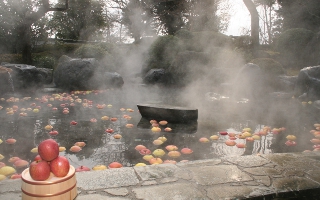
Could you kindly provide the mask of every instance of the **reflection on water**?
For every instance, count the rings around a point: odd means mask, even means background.
[[[35,147],[42,141],[49,138],[53,138],[62,146],[66,147],[66,151],[59,154],[66,156],[75,167],[82,165],[91,167],[102,164],[107,165],[115,161],[119,162],[126,166],[132,166],[140,162],[147,163],[135,149],[135,145],[143,144],[152,151],[156,149],[164,149],[168,145],[176,145],[180,150],[185,147],[192,149],[193,153],[189,155],[182,155],[175,161],[216,158],[227,155],[239,155],[264,154],[279,152],[303,151],[305,146],[288,147],[284,145],[286,134],[297,134],[301,129],[287,127],[287,132],[276,135],[271,133],[261,137],[261,139],[250,142],[238,138],[234,141],[246,144],[246,148],[239,148],[235,146],[226,146],[225,141],[229,139],[227,135],[222,136],[217,140],[204,143],[198,142],[201,137],[209,137],[221,131],[225,131],[240,134],[244,128],[251,128],[252,133],[258,132],[266,125],[271,125],[246,119],[232,118],[225,119],[224,123],[209,125],[197,122],[186,124],[175,124],[169,123],[161,127],[162,131],[155,133],[151,131],[152,126],[148,120],[142,118],[134,105],[126,105],[115,96],[103,94],[77,94],[78,99],[83,99],[81,103],[76,101],[76,95],[70,96],[66,94],[52,101],[46,101],[52,96],[47,96],[41,100],[29,100],[17,102],[2,101],[3,108],[0,112],[0,138],[4,141],[9,138],[14,138],[18,141],[14,145],[0,144],[0,153],[6,157],[2,161],[9,165],[8,161],[9,157],[17,156],[31,162],[35,156],[30,150]],[[87,143],[80,152],[74,153],[69,150],[75,143],[81,141]],[[167,141],[157,147],[152,141],[161,136],[167,137]],[[43,128],[47,125],[52,125],[54,130],[60,133],[55,136],[49,135],[49,131]],[[32,107],[31,111],[26,111],[28,116],[19,115],[20,109]],[[15,110],[13,114],[7,114],[14,105],[18,105],[19,109]],[[304,139],[300,137],[299,143],[304,144],[303,140],[310,141],[307,135]],[[66,106],[70,109],[68,115],[62,112]],[[122,139],[115,139],[114,134],[122,134]],[[41,106],[39,113],[32,111],[37,106]],[[163,131],[166,126],[172,128],[171,132]],[[110,120],[102,120],[102,116],[108,116]],[[70,121],[76,121],[78,125],[71,125]],[[162,159],[174,160],[166,155]],[[125,127],[128,124],[134,124],[132,128]],[[105,129],[112,129],[113,133],[108,133]],[[103,108],[97,108],[98,105],[106,104]],[[111,122],[110,118],[118,118]],[[96,100],[90,104],[90,99]],[[67,101],[68,105],[61,106]],[[51,108],[57,107],[56,112]],[[76,102],[72,107],[71,102]],[[53,107],[48,107],[49,102]],[[97,122],[92,122],[94,117]]]

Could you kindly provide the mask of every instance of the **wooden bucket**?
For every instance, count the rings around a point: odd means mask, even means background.
[[[55,177],[52,173],[48,179],[44,181],[36,181],[32,179],[29,172],[29,168],[25,169],[22,173],[22,183],[21,187],[22,193],[22,200],[73,200],[77,195],[77,188],[76,183],[75,168],[71,165],[69,172],[65,177],[58,178],[60,177]]]

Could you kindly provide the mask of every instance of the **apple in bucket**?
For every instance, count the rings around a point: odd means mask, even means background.
[[[70,166],[69,162],[67,158],[62,156],[58,156],[58,157],[51,161],[50,164],[50,168],[52,173],[57,177],[63,177],[67,175],[69,171],[70,167]]]
[[[43,181],[49,178],[51,169],[50,170],[50,166],[47,161],[41,160],[39,161],[34,161],[30,164],[29,171],[31,178],[37,181]]]
[[[41,158],[46,161],[51,161],[56,158],[58,157],[59,153],[59,146],[57,142],[55,140],[51,139],[48,139],[41,142],[38,147],[38,152]]]

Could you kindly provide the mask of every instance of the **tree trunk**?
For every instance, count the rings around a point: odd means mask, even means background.
[[[249,11],[251,16],[251,31],[252,47],[252,51],[254,56],[257,55],[259,47],[259,15],[256,8],[255,4],[251,1],[253,0],[243,0],[243,1],[245,5]]]

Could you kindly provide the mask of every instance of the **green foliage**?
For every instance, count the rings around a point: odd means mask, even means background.
[[[200,32],[193,32],[193,39],[190,41],[189,46],[190,44],[195,48],[192,50],[197,51],[204,51],[209,52],[213,49],[217,47],[222,47],[227,46],[232,44],[232,40],[230,37],[218,32],[210,31],[204,31]]]
[[[107,24],[105,14],[105,3],[101,0],[69,0],[69,7],[67,12],[54,12],[53,16],[49,23],[49,25],[55,34],[57,38],[71,39],[78,40],[91,40],[94,38],[99,38],[101,34],[100,30],[108,25]]]
[[[54,69],[55,67],[56,61],[54,57],[49,56],[45,55],[38,54],[33,56],[33,62],[32,64],[37,67],[40,68],[45,68]]]
[[[152,44],[149,50],[148,57],[146,63],[143,68],[142,72],[143,74],[149,71],[150,69],[159,68],[167,69],[172,63],[175,59],[176,55],[184,49],[184,47],[180,40],[177,37],[170,35],[166,36],[161,36],[156,39]]]
[[[294,28],[296,29],[290,29],[282,33],[280,36],[277,40],[276,46],[276,50],[280,52],[282,60],[283,65],[287,67],[296,67],[300,68],[307,67],[305,66],[312,63],[312,58],[310,57],[314,52],[313,46],[316,45],[311,43],[315,35],[312,31],[304,29],[298,28]]]
[[[189,31],[185,29],[180,29],[182,30],[177,31],[175,35],[177,37],[180,39],[189,40],[193,38],[193,36],[192,32]]]
[[[94,58],[101,59],[107,55],[105,54],[108,54],[104,49],[99,46],[95,45],[83,45],[76,49],[74,53],[74,54],[79,57],[84,58]]]
[[[22,63],[22,58],[21,54],[0,54],[0,64],[1,62],[14,63]]]

